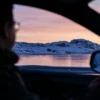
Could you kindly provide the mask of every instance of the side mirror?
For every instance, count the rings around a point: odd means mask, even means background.
[[[93,53],[90,60],[90,65],[92,70],[98,73],[100,73],[100,51],[97,51]]]

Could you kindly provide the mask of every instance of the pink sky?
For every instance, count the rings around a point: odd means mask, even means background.
[[[25,6],[15,5],[14,13],[15,17],[15,20],[21,23],[20,29],[18,33],[17,32],[17,37],[16,41],[33,42],[44,42],[42,43],[57,41],[71,41],[73,39],[82,38],[90,40],[97,43],[100,43],[100,37],[96,35],[90,31],[83,27],[68,19],[56,14],[45,10],[29,7]],[[94,9],[100,13],[100,2],[99,0],[95,0],[97,1],[93,2],[90,4],[88,5],[90,6]]]

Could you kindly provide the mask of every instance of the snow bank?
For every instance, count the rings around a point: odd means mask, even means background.
[[[77,53],[80,54],[84,54],[88,53],[89,54],[97,50],[100,50],[100,45],[84,39],[75,39],[70,42],[64,41],[63,41],[48,43],[44,44],[40,43],[30,43],[20,42],[16,42],[13,48],[13,49],[16,53],[20,55],[20,54],[27,55],[25,54],[32,55],[51,55],[60,54],[64,54],[75,53],[73,54]]]

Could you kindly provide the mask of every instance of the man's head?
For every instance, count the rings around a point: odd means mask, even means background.
[[[16,24],[13,18],[13,12],[12,14],[13,10],[13,4],[11,2],[7,3],[9,2],[5,3],[3,9],[0,7],[2,12],[1,11],[0,18],[0,48],[1,48],[11,49],[13,47],[15,40],[15,32],[16,34],[15,25]]]

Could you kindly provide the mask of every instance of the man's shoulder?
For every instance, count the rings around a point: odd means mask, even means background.
[[[0,72],[1,74],[0,74],[0,80],[2,80],[2,81],[11,81],[14,78],[15,75],[14,74],[13,70],[10,69],[9,67],[5,67],[4,65],[2,68],[0,68]],[[4,68],[3,68],[4,67]]]

